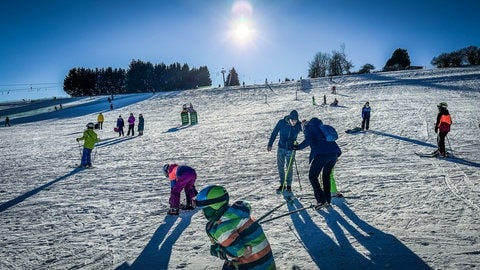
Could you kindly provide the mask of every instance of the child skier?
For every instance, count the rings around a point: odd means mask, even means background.
[[[91,123],[91,122],[86,125],[87,129],[83,132],[83,136],[79,138],[76,138],[77,143],[78,142],[82,140],[84,141],[84,146],[81,161],[81,163],[79,167],[85,168],[92,167],[91,154],[96,142],[100,141],[99,140],[96,133],[94,131],[94,123]]]
[[[211,241],[210,254],[224,260],[224,264],[222,269],[228,269],[271,270],[276,269],[274,258],[268,241],[260,224],[256,222],[250,215],[251,211],[251,207],[249,203],[245,201],[238,201],[229,207],[229,197],[228,193],[224,187],[216,185],[210,185],[201,190],[198,194],[195,201],[197,206],[201,208],[204,215],[208,221],[206,228],[206,232]]]
[[[188,166],[183,165],[171,164],[165,164],[163,167],[164,175],[170,179],[170,183],[171,191],[169,202],[170,204],[170,208],[167,214],[170,215],[178,215],[180,207],[180,199],[181,191],[185,189],[186,201],[186,205],[183,210],[193,210],[195,207],[193,203],[193,199],[197,193],[195,187],[195,183],[197,176],[196,171],[192,168]]]
[[[447,108],[448,106],[446,102],[442,102],[438,105],[437,105],[439,112],[437,116],[437,118],[435,126],[435,133],[438,133],[437,140],[438,150],[437,148],[436,154],[440,157],[446,157],[447,155],[445,148],[445,138],[450,130],[450,127],[452,123],[452,121],[451,117]]]

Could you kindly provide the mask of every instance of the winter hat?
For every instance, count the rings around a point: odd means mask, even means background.
[[[289,115],[289,119],[292,120],[297,120],[298,122],[298,112],[296,110],[292,110]]]
[[[163,167],[163,171],[165,176],[168,177],[168,174],[169,164],[164,164]]]

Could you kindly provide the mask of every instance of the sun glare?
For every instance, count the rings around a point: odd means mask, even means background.
[[[248,38],[250,30],[246,24],[247,23],[241,23],[237,26],[236,31],[236,36],[241,40],[246,40],[244,39]]]

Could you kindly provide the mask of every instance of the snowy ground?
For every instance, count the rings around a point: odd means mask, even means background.
[[[268,137],[276,122],[295,108],[303,120],[315,116],[336,127],[340,135],[338,142],[344,152],[336,167],[337,184],[348,198],[344,201],[334,198],[332,210],[318,212],[308,210],[263,224],[279,269],[290,269],[294,264],[304,269],[480,269],[480,68],[425,70],[313,80],[298,92],[296,83],[273,85],[271,90],[266,88],[219,90],[194,90],[116,98],[125,102],[109,112],[107,100],[81,103],[74,108],[12,120],[14,126],[0,129],[0,240],[1,246],[0,269],[220,269],[222,261],[209,255],[209,241],[204,231],[206,222],[200,210],[184,213],[177,217],[166,217],[170,185],[161,172],[163,163],[177,162],[195,167],[198,173],[197,188],[214,183],[224,185],[229,191],[231,200],[249,200],[252,204],[255,217],[259,217],[284,200],[273,191],[278,185],[274,151],[266,152]],[[454,123],[446,145],[456,155],[456,159],[418,158],[413,152],[432,152],[435,148],[436,136],[433,130],[438,102],[447,101]],[[95,121],[98,112],[103,112],[107,121],[98,133],[102,140],[94,152],[94,169],[78,170],[72,167],[79,162],[81,148],[74,139],[82,133],[86,123]],[[280,208],[272,216],[310,204],[312,191],[308,181],[308,150],[297,153],[298,175],[295,170],[294,193],[306,196],[293,205]],[[120,138],[112,131],[118,115],[126,116],[130,113],[145,115],[145,136]],[[367,100],[372,108],[371,132],[349,135],[342,131],[360,125],[360,109]],[[199,116],[199,125],[179,129],[181,104],[193,102]],[[312,106],[312,94],[320,104],[325,93],[329,104],[336,96],[341,107]],[[330,87],[336,84],[338,95],[330,95]]]

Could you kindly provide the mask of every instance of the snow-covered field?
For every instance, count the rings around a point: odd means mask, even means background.
[[[206,221],[200,210],[183,213],[178,217],[166,216],[170,187],[161,170],[163,163],[186,164],[198,169],[197,189],[216,183],[228,188],[231,201],[248,199],[252,204],[255,217],[259,217],[284,200],[274,192],[278,185],[275,156],[276,142],[272,153],[266,150],[268,138],[276,122],[295,108],[303,120],[315,116],[336,127],[340,136],[338,143],[344,151],[335,169],[338,188],[347,196],[345,201],[334,199],[332,210],[317,212],[309,209],[262,225],[269,240],[279,269],[289,269],[294,265],[304,269],[480,269],[480,68],[461,69],[425,70],[352,76],[306,81],[302,90],[294,82],[271,86],[272,90],[259,86],[252,89],[222,89],[178,91],[123,99],[125,103],[109,112],[107,102],[77,103],[77,107],[21,119],[12,119],[13,127],[0,127],[0,269],[220,269],[223,262],[209,254],[210,243],[204,231]],[[436,135],[433,129],[438,102],[447,101],[454,122],[446,147],[458,157],[454,159],[419,158],[413,152],[432,152],[436,146]],[[105,115],[104,129],[98,131],[101,141],[94,150],[94,169],[78,170],[72,167],[79,163],[81,147],[75,140],[83,131],[87,122],[95,122],[99,111]],[[308,149],[297,153],[298,174],[294,169],[294,193],[305,196],[293,205],[280,208],[272,216],[310,204],[312,191],[308,179]],[[130,112],[145,116],[145,136],[120,138],[112,131],[118,114],[127,117]],[[367,100],[372,108],[371,131],[351,136],[342,131],[361,125],[360,110]],[[198,112],[199,125],[179,129],[181,105],[191,102]],[[330,104],[335,96],[341,102],[339,107],[311,105],[312,94],[320,104],[325,93]],[[336,84],[338,95],[332,95],[329,88]]]

